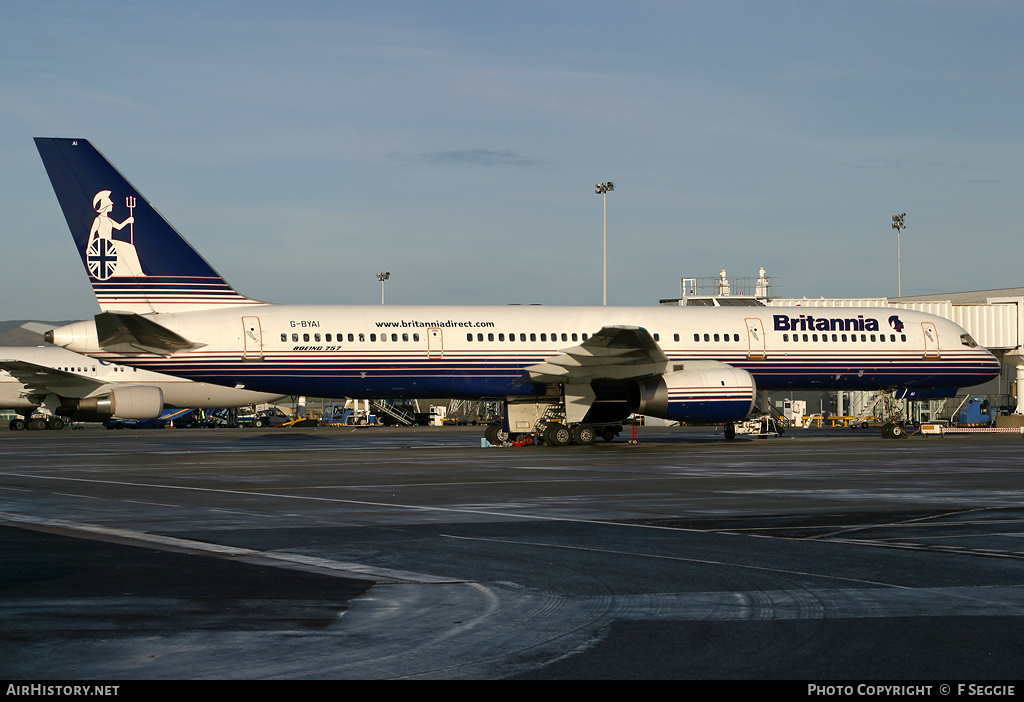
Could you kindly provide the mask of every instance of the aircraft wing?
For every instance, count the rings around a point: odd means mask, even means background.
[[[668,359],[647,330],[639,327],[609,326],[603,328],[578,346],[563,350],[560,354],[544,362],[527,367],[524,380],[541,383],[588,383],[596,379],[626,379],[646,377],[667,372]]]
[[[539,383],[556,383],[565,385],[566,421],[581,422],[596,397],[590,383],[599,379],[623,380],[661,375],[668,371],[669,360],[648,331],[642,327],[619,326],[606,326],[576,347],[565,349],[558,355],[543,362],[525,368],[523,380]]]
[[[98,388],[109,383],[97,380],[83,375],[17,359],[0,359],[0,369],[4,370],[24,385],[27,394],[55,394],[68,397],[84,397]]]

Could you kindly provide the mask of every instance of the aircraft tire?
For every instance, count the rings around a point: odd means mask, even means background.
[[[485,437],[490,444],[495,445],[501,445],[507,442],[510,438],[509,433],[505,431],[500,425],[494,424],[488,424],[485,429]]]
[[[544,440],[547,445],[554,446],[566,446],[572,443],[572,433],[570,429],[564,425],[559,423],[550,423],[544,431]]]
[[[585,425],[578,425],[572,428],[572,441],[578,445],[591,445],[596,441],[597,435],[593,427]]]
[[[601,429],[601,436],[604,441],[609,442],[613,441],[617,437],[618,433],[614,427],[609,425],[605,426]]]
[[[907,433],[903,426],[893,423],[890,432],[890,437],[898,439],[907,438]]]
[[[9,426],[10,431],[18,431],[26,429],[26,424],[24,419],[20,418],[15,418],[10,421]]]
[[[37,418],[27,421],[27,428],[31,430],[45,430],[47,427],[47,420],[42,418]]]
[[[62,430],[66,427],[66,423],[64,419],[57,416],[53,416],[48,420],[47,424],[47,428],[51,430]]]

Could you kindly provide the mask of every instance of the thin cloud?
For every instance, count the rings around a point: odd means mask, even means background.
[[[510,150],[465,149],[467,150],[454,150],[417,154],[391,154],[391,157],[397,160],[436,164],[491,166],[541,166],[544,162],[538,159],[532,159]]]

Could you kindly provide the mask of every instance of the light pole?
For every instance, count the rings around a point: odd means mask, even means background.
[[[390,272],[382,272],[377,274],[378,279],[381,283],[381,305],[385,304],[385,281],[389,279],[390,275]]]
[[[898,285],[898,297],[902,297],[901,274],[901,230],[907,227],[904,222],[905,213],[892,216],[892,228],[897,230],[897,263]]]
[[[602,195],[603,199],[604,222],[603,245],[603,305],[607,306],[607,193],[614,190],[614,183],[608,182],[596,184],[596,193]]]

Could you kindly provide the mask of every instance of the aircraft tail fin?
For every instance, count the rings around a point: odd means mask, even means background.
[[[138,191],[91,143],[84,139],[36,138],[35,142],[81,257],[101,310],[139,313],[188,311],[265,303],[245,297],[234,290],[150,204]]]

